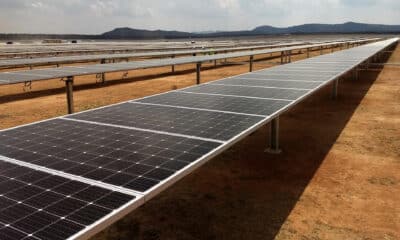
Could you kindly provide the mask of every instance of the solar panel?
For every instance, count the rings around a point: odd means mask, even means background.
[[[294,73],[284,73],[280,74],[277,72],[273,72],[269,74],[257,73],[251,73],[247,74],[244,76],[237,76],[239,77],[247,79],[269,80],[290,80],[307,81],[318,82],[322,82],[330,78],[331,75],[327,76],[321,75],[317,76],[316,74],[308,75],[307,74],[303,75],[298,74]]]
[[[18,83],[27,81],[31,81],[34,79],[40,78],[42,77],[47,78],[44,76],[30,75],[18,73],[16,72],[14,73],[2,73],[0,77],[0,80],[4,83],[8,84],[13,83]]]
[[[171,106],[190,107],[188,108],[206,109],[238,113],[261,115],[267,116],[272,114],[290,104],[291,101],[283,100],[276,100],[256,98],[245,98],[234,96],[208,95],[201,95],[188,93],[180,91],[173,92],[170,92],[160,95],[153,96],[139,100],[137,100],[138,102],[154,104],[158,104]]]
[[[228,140],[263,119],[261,116],[252,116],[206,110],[191,109],[167,106],[157,106],[132,102],[130,103],[125,103],[73,115],[66,118],[68,118],[115,125],[145,129],[175,134],[179,134],[191,137],[193,136],[215,140]]]
[[[92,224],[108,216],[115,210],[120,208],[129,202],[135,199],[135,196],[112,191],[62,177],[15,164],[13,163],[0,160],[0,239],[44,239],[61,240],[77,234]]]
[[[101,125],[64,119],[55,119],[49,121],[6,131],[0,133],[0,148],[3,156],[66,173],[119,186],[126,189],[144,192],[171,176],[177,171],[218,147],[222,143],[190,138],[124,128]]]
[[[300,81],[295,80],[289,81],[270,80],[256,79],[247,79],[239,77],[234,77],[236,78],[231,78],[215,81],[211,84],[237,85],[242,86],[248,86],[269,87],[284,88],[305,89],[312,89],[317,87],[321,84],[320,82]]]
[[[269,99],[276,100],[294,100],[302,96],[308,92],[308,90],[289,89],[277,88],[265,88],[242,86],[228,86],[212,84],[204,84],[196,86],[187,88],[179,91],[194,93],[205,94],[215,94],[233,96],[237,96],[248,97]]]

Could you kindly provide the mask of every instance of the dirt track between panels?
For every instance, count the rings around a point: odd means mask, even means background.
[[[268,126],[264,127],[212,160],[141,207],[93,238],[93,240],[170,239],[342,239],[350,240],[371,239],[400,240],[400,88],[399,67],[386,66],[381,72],[362,72],[358,81],[346,79],[339,83],[339,98],[335,101],[331,100],[329,87],[323,89],[281,116],[281,144],[284,152],[279,155],[271,155],[264,152],[268,134]],[[77,110],[81,110],[187,86],[194,83],[195,73],[191,72],[174,76],[158,76],[148,81],[135,81],[90,88],[79,87],[75,94]],[[64,93],[51,90],[35,97],[3,102],[0,108],[1,128],[9,127],[66,113]],[[248,71],[248,65],[208,69],[201,74],[205,82]],[[400,62],[400,47],[398,47],[388,62]],[[169,67],[157,70],[145,70],[152,74],[167,72]],[[266,65],[256,64],[256,69]],[[177,67],[184,70],[188,66]],[[53,85],[60,84],[54,80]],[[11,93],[17,90],[9,89]]]

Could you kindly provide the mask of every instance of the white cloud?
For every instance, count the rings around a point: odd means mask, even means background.
[[[116,27],[129,27],[145,29],[160,29],[190,31],[223,30],[234,30],[251,29],[260,25],[287,26],[313,22],[332,23],[339,23],[347,21],[355,21],[372,23],[399,24],[400,8],[400,1],[396,0],[285,0],[278,1],[274,0],[203,0],[199,1],[183,0],[0,0],[0,32],[37,32],[60,33],[85,33],[89,34],[100,33],[110,30]]]

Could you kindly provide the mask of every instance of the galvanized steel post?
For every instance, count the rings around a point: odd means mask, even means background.
[[[74,111],[73,91],[73,82],[74,78],[71,76],[67,77],[67,78],[65,82],[66,84],[66,90],[67,102],[67,106],[68,114],[72,114]]]
[[[279,117],[273,118],[270,124],[270,145],[266,152],[274,154],[278,154],[281,153],[281,149],[279,147]]]
[[[199,84],[200,84],[200,77],[201,67],[201,63],[197,63],[196,66],[196,83]]]
[[[175,71],[175,65],[172,65],[171,68],[173,74]],[[174,59],[175,57],[175,55],[172,55],[171,58]]]
[[[250,56],[249,65],[249,72],[252,72],[253,70],[253,64],[254,56],[252,55]]]

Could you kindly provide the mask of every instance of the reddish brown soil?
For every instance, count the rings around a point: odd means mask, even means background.
[[[386,67],[380,72],[362,72],[358,81],[347,79],[339,83],[339,99],[333,102],[330,98],[330,87],[323,89],[285,114],[281,118],[281,144],[284,152],[279,155],[271,155],[264,152],[268,131],[267,125],[234,146],[124,218],[93,238],[97,240],[104,239],[259,239],[384,239],[391,240],[400,239],[400,90],[399,67]],[[169,68],[131,72],[132,81],[112,81],[103,85],[88,85],[94,78],[81,78],[75,93],[77,111],[187,86],[194,83],[195,75],[192,71],[193,66],[176,67],[183,72],[179,75],[158,75],[169,71]],[[18,85],[0,88],[0,127],[4,128],[64,114],[65,110],[65,99],[62,84],[55,80],[34,84],[33,92],[20,94],[22,86]],[[246,72],[248,65],[213,68],[202,72],[203,82]],[[400,46],[388,61],[400,63]],[[266,67],[266,63],[258,63],[256,69]],[[111,74],[116,78],[122,74]],[[140,81],[148,78],[153,80]]]

